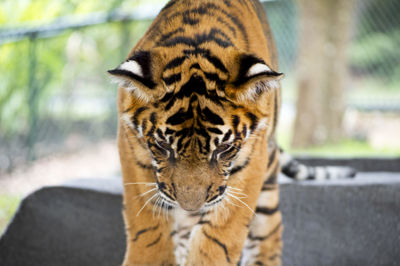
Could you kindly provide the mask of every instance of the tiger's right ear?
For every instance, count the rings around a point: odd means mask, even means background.
[[[255,101],[264,93],[279,88],[279,81],[284,75],[275,71],[261,59],[251,54],[240,54],[237,58],[237,65],[239,66],[235,80],[232,82],[232,86],[226,88],[226,94],[231,98],[240,101]]]
[[[152,70],[152,57],[149,51],[137,51],[130,57],[116,68],[107,72],[112,76],[113,80],[117,83],[122,87],[131,92],[138,98],[147,102],[149,101],[153,93],[151,92],[155,89],[156,84],[153,79]]]

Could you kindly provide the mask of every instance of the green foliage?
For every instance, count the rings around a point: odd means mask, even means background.
[[[400,25],[399,21],[400,5],[399,0],[387,0],[383,1],[377,0],[360,1],[359,8],[359,13],[357,19],[357,31],[353,41],[350,53],[350,58],[351,66],[355,73],[360,75],[373,77],[377,79],[380,79],[389,85],[398,84],[400,81],[400,51],[398,48],[400,45]]]
[[[4,195],[0,195],[0,235],[2,234],[10,220],[11,220],[21,200],[21,196],[2,194]]]
[[[357,40],[352,47],[351,53],[351,62],[353,67],[363,74],[368,74],[372,76],[381,78],[390,83],[396,83],[400,82],[400,50],[397,48],[400,47],[400,26],[399,28],[390,32],[382,33],[384,32],[373,32]]]
[[[70,102],[82,96],[107,99],[110,110],[115,109],[115,87],[110,82],[105,70],[115,67],[120,63],[148,26],[150,21],[136,22],[110,23],[72,31],[66,31],[60,35],[49,39],[25,40],[0,46],[0,105],[0,139],[6,139],[29,134],[32,123],[36,123],[41,130],[45,130],[44,125],[40,120],[64,120],[66,116],[75,120],[80,118],[79,113],[85,112],[71,108]],[[100,1],[90,0],[86,1],[64,0],[57,1],[45,0],[26,1],[22,0],[5,0],[0,3],[0,23],[4,31],[8,27],[19,25],[35,25],[53,21],[61,16],[83,14],[91,12],[105,11],[120,7],[133,10],[136,6],[146,1]],[[107,105],[102,108],[107,110]]]

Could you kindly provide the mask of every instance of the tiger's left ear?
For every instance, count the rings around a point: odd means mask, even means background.
[[[273,70],[261,59],[249,54],[243,54],[239,56],[239,68],[237,76],[233,82],[232,81],[233,88],[228,92],[228,96],[240,101],[244,101],[248,100],[252,101],[256,100],[262,93],[270,91],[276,89],[280,87],[279,81],[284,75]]]
[[[156,83],[154,80],[154,70],[153,63],[155,55],[147,51],[135,51],[134,54],[122,63],[116,68],[108,71],[108,72],[112,77],[114,81],[138,98],[147,102],[152,99],[153,99],[156,93],[155,91]]]

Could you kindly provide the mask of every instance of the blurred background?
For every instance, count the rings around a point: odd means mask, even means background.
[[[79,1],[75,0],[1,0],[0,6],[0,233],[12,215],[22,196],[41,186],[58,184],[73,178],[119,176],[119,164],[115,141],[117,124],[116,101],[116,86],[111,83],[105,72],[123,61],[166,1],[148,0]],[[351,157],[392,157],[400,154],[400,0],[276,0],[263,2],[278,47],[281,71],[286,75],[282,82],[283,102],[278,139],[282,147],[292,154],[301,155]]]

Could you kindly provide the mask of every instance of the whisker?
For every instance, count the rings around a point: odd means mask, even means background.
[[[226,201],[230,204],[234,206],[241,207],[241,206],[236,204],[229,200],[229,198],[226,198]]]
[[[157,219],[159,219],[162,208],[163,208],[164,200],[165,199],[161,198],[161,201],[159,205],[158,214]]]
[[[164,215],[164,219],[167,220],[168,216],[167,217],[168,213],[169,206],[168,202],[164,201],[165,207],[164,206],[165,209],[163,211]]]
[[[226,191],[238,197],[239,198],[247,198],[248,196],[248,195],[242,192],[241,193],[241,189],[235,188],[228,186],[227,188],[229,189]]]
[[[155,212],[157,211],[158,204],[161,199],[161,197],[159,196],[154,203],[154,205],[152,213],[152,217],[154,220],[155,216]]]
[[[227,191],[227,195],[228,195],[237,200],[243,204],[245,206],[255,215],[257,214],[244,202],[239,198],[237,196],[233,195],[228,192]]]
[[[226,187],[232,190],[235,190],[242,191],[242,189],[237,188],[230,186],[228,186]]]
[[[137,196],[138,197],[142,197],[149,193],[158,189],[157,187],[152,189],[151,189]]]
[[[133,183],[124,183],[124,186],[129,185],[144,185],[151,186],[155,186],[158,184],[154,182],[135,182]]]
[[[239,198],[246,198],[249,196],[247,194],[235,191],[228,190],[227,192],[228,192],[237,196],[242,196]]]
[[[156,193],[146,201],[142,207],[138,212],[136,216],[140,216],[139,215],[145,207],[154,197],[159,196],[158,193],[158,192]]]

